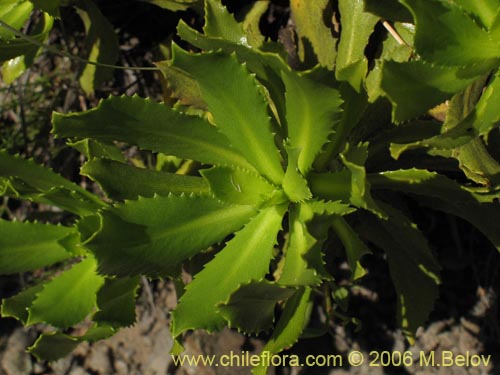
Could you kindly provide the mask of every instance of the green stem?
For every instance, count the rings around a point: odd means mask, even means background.
[[[341,200],[349,203],[349,201],[351,190],[351,174],[349,170],[343,170],[343,171],[331,173],[309,173],[308,178],[309,186],[313,196],[323,199],[334,200]]]

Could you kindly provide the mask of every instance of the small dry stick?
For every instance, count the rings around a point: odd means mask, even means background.
[[[398,33],[392,26],[388,21],[384,20],[382,24],[386,29],[394,38],[400,45],[403,45],[408,46],[408,45],[402,38]]]

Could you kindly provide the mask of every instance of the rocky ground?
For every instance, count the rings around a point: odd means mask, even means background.
[[[307,374],[330,375],[390,375],[395,374],[408,375],[475,375],[498,374],[500,370],[499,354],[484,345],[484,336],[495,322],[491,322],[488,313],[493,307],[494,297],[485,293],[479,293],[475,306],[467,315],[460,318],[435,321],[419,332],[415,345],[408,347],[402,335],[398,330],[386,331],[384,337],[377,338],[375,328],[372,336],[357,335],[340,325],[335,327],[333,339],[328,338],[324,347],[319,340],[306,340],[288,353],[304,356],[311,353],[339,354],[343,357],[336,367],[284,367],[270,369],[270,375],[303,375]],[[231,367],[175,366],[169,352],[173,344],[168,327],[168,313],[176,304],[175,290],[170,282],[157,282],[153,287],[144,280],[137,310],[138,321],[134,326],[124,329],[110,339],[92,344],[82,343],[71,355],[52,363],[39,362],[24,350],[34,342],[39,326],[27,330],[17,326],[12,321],[2,320],[3,332],[0,337],[0,374],[5,375],[187,375],[208,375],[251,374],[250,367]],[[244,337],[228,328],[219,333],[210,335],[202,331],[196,331],[185,338],[185,355],[197,356],[202,354],[220,356],[231,352],[238,353],[245,351],[255,354],[262,350],[263,341]],[[455,355],[492,355],[488,365],[440,367],[436,366],[419,366],[419,359],[422,354],[427,358],[434,351],[437,364],[443,351],[451,351]],[[376,366],[375,355],[372,350],[380,352],[384,350],[390,353],[410,351],[414,364],[410,367],[390,367]],[[354,350],[360,351],[366,360],[360,367],[348,366],[347,355]],[[381,344],[378,348],[374,345],[378,339]]]

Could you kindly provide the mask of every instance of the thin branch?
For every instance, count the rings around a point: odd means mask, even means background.
[[[401,45],[409,46],[403,39],[399,34],[388,21],[384,20],[382,24],[385,28],[397,42]]]
[[[72,60],[87,64],[94,65],[100,67],[110,68],[124,70],[152,71],[158,71],[159,69],[155,67],[130,67],[99,63],[100,62],[86,60],[78,56],[73,55],[67,51],[61,50],[43,43],[19,31],[8,24],[1,20],[0,21],[0,26],[4,28],[17,36],[22,39],[27,41],[32,44],[36,45],[41,48],[49,52],[66,57]]]

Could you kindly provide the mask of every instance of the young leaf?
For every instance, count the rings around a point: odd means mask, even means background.
[[[200,49],[212,51],[221,50],[228,54],[235,52],[240,63],[245,63],[249,71],[256,74],[259,81],[263,82],[279,114],[279,117],[282,123],[285,118],[285,113],[284,86],[281,77],[281,72],[290,70],[289,66],[285,63],[286,57],[280,45],[267,43],[260,49],[252,48],[220,38],[209,37],[199,32],[188,26],[185,22],[181,20],[178,25],[177,32],[180,37]],[[179,47],[173,46],[174,49]]]
[[[317,171],[322,172],[327,170],[332,160],[337,157],[338,153],[344,149],[347,138],[352,130],[354,129],[361,119],[368,105],[368,98],[363,89],[359,94],[347,83],[341,83],[339,89],[343,102],[342,115],[340,120],[334,129],[334,134],[331,138],[331,142],[327,143],[324,152],[318,155],[314,163],[314,166]],[[332,199],[337,200],[338,198]]]
[[[203,28],[204,33],[209,37],[218,37],[235,43],[244,45],[249,47],[246,35],[241,24],[236,21],[233,16],[229,13],[224,5],[218,0],[205,0],[205,24]]]
[[[165,197],[142,198],[119,205],[113,210],[102,212],[103,223],[102,228],[86,246],[95,253],[99,263],[99,269],[106,274],[122,276],[145,274],[152,276],[163,275],[176,275],[180,270],[181,263],[207,247],[222,240],[228,235],[240,229],[257,211],[251,206],[225,204],[209,196],[178,196],[170,195]]]
[[[300,154],[298,160],[298,167],[300,172],[305,176],[309,170],[315,158],[319,153],[333,131],[333,126],[338,118],[341,111],[342,100],[339,92],[335,89],[311,80],[296,73],[284,73],[282,75],[286,90],[286,107],[287,111],[286,116],[288,128],[288,142],[291,147],[300,149]]]
[[[262,281],[260,282],[253,282],[241,286],[230,296],[228,300],[217,307],[223,317],[228,321],[229,327],[233,327],[248,334],[256,334],[271,329],[274,322],[274,314],[276,305],[279,301],[287,299],[293,295],[296,290],[284,287],[268,281]]]
[[[284,174],[281,164],[278,150],[275,145],[266,103],[259,89],[256,81],[238,61],[234,55],[228,56],[220,53],[190,54],[178,48],[173,48],[175,65],[191,74],[198,81],[204,98],[220,132],[226,136],[230,143],[234,147],[262,174],[275,184],[280,185]]]
[[[365,49],[369,39],[379,18],[376,16],[363,10],[364,6],[362,0],[339,0],[339,7],[342,27],[336,62],[336,76],[338,80],[344,81],[348,81],[357,92],[360,92],[362,83],[366,75],[368,68],[368,61],[364,54]]]
[[[295,343],[299,338],[303,330],[308,323],[312,307],[311,292],[311,288],[302,287],[291,297],[287,301],[284,310],[270,339],[262,349],[262,353],[268,353],[270,357]],[[252,371],[253,375],[266,375],[269,362],[266,362],[264,355],[261,365],[253,368]]]
[[[288,164],[282,184],[285,193],[292,202],[301,202],[311,198],[312,194],[303,175],[300,172],[298,166],[298,162],[300,155],[300,148],[293,148],[287,145],[285,145],[288,155]]]
[[[390,273],[395,286],[398,297],[398,313],[399,323],[411,341],[417,329],[426,321],[436,299],[438,295],[439,275],[440,268],[433,256],[425,237],[418,229],[415,224],[411,223],[403,214],[388,205],[378,202],[385,212],[389,214],[389,219],[379,219],[371,215],[367,215],[360,225],[360,230],[369,240],[386,252],[388,260]]]
[[[309,233],[306,223],[312,220],[314,214],[311,209],[307,204],[299,204],[292,206],[290,214],[290,222],[289,243],[285,254],[284,263],[279,280],[279,284],[289,286],[306,285],[318,285],[321,281],[321,277],[320,273],[324,269],[322,264],[320,272],[314,268],[311,269],[304,258],[317,242],[316,238]]]
[[[117,200],[136,199],[140,196],[147,197],[151,197],[155,194],[162,195],[186,193],[190,193],[205,194],[209,192],[209,186],[202,178],[175,174],[134,167],[129,165],[111,160],[94,158],[84,164],[81,170],[81,174],[87,176],[98,183],[110,198]]]
[[[264,209],[255,217],[240,231],[236,233],[234,238],[228,242],[226,246],[202,271],[195,275],[194,279],[187,287],[172,315],[172,333],[175,338],[187,329],[202,328],[211,331],[222,328],[225,321],[215,307],[219,303],[227,301],[229,297],[241,284],[248,283],[253,280],[262,280],[268,271],[270,262],[273,257],[273,250],[277,235],[281,227],[282,218],[285,210],[285,206],[273,206]]]
[[[67,227],[34,223],[29,223],[13,222],[0,219],[0,274],[9,274],[30,271],[62,261],[77,255],[79,251],[77,247],[78,241],[78,234],[74,227]]]
[[[96,273],[97,264],[94,258],[88,257],[68,270],[57,276],[50,281],[43,284],[43,290],[38,293],[32,304],[29,308],[28,325],[44,322],[53,326],[65,329],[81,321],[91,313],[96,304],[96,294],[104,282],[104,278]]]
[[[425,59],[441,65],[456,66],[464,66],[496,60],[500,57],[500,43],[496,40],[491,39],[487,31],[481,28],[470,15],[464,12],[456,3],[437,0],[400,0],[414,16],[416,28],[415,45],[418,53]]]
[[[269,183],[268,181],[256,173],[244,169],[225,167],[212,167],[214,168],[203,170],[200,172],[207,181],[213,195],[217,198],[225,202],[234,204],[259,206],[262,203],[267,200],[273,195],[278,193],[277,188]]]
[[[366,178],[366,173],[364,165],[368,156],[368,144],[361,144],[356,147],[348,147],[344,152],[340,154],[343,163],[351,173],[351,184],[350,201],[353,205],[370,211],[380,217],[384,217],[385,215],[372,198],[370,190],[370,184]]]
[[[139,277],[130,277],[128,278],[119,278],[107,279],[97,295],[97,306],[99,310],[93,317],[92,320],[101,324],[117,328],[130,326],[135,323],[136,319],[135,307],[135,300],[139,283]]]
[[[337,40],[332,36],[332,32],[328,26],[324,22],[324,14],[328,6],[328,0],[317,0],[313,1],[307,0],[293,0],[290,2],[291,16],[295,24],[299,38],[299,44],[298,48],[301,55],[301,59],[303,62],[307,59],[305,55],[306,46],[310,45],[317,57],[319,64],[333,71],[335,63],[335,53]]]
[[[198,117],[184,115],[169,108],[163,104],[157,103],[137,96],[131,97],[121,96],[102,100],[98,107],[85,112],[65,115],[57,113],[53,114],[54,133],[58,138],[65,137],[92,138],[105,142],[119,141],[124,142],[154,151],[211,164],[236,165],[250,169],[254,169],[238,152],[228,146],[226,137],[218,133],[216,129],[204,120]],[[105,127],[100,125],[106,123]]]

